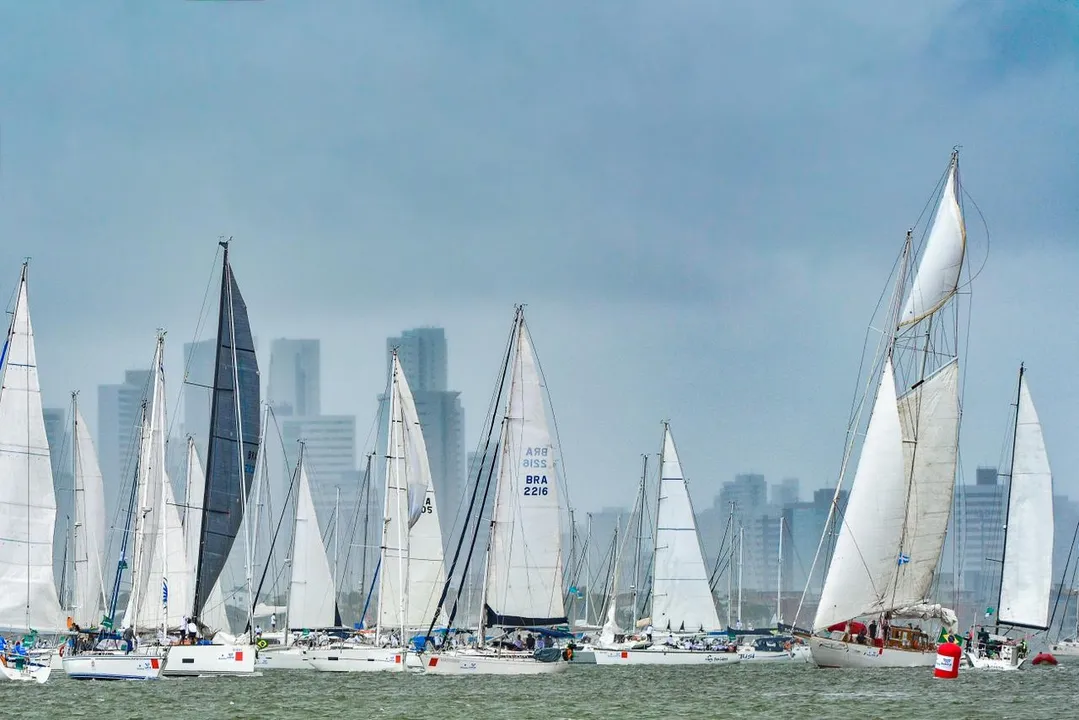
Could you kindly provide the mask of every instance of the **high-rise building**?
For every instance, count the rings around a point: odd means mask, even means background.
[[[147,395],[151,378],[150,370],[127,370],[122,384],[102,385],[98,387],[98,398],[97,449],[102,473],[107,522],[115,517],[124,488],[130,489],[135,470],[143,402]]]
[[[799,485],[799,480],[796,478],[785,478],[779,483],[772,483],[771,488],[771,504],[779,508],[799,502],[800,498]]]
[[[320,415],[320,344],[318,339],[280,339],[272,340],[268,388],[268,401],[277,416],[299,416],[310,417]]]
[[[321,526],[324,530],[332,524],[339,491],[341,512],[345,517],[356,504],[360,480],[357,471],[355,416],[328,416],[278,417],[285,448],[293,460],[297,457],[299,440],[304,442],[304,463],[311,485],[312,497]],[[286,474],[280,481],[282,486],[271,488],[271,493],[276,497],[284,497],[287,489],[284,484],[290,477]]]
[[[995,602],[999,583],[1000,561],[1003,552],[1004,530],[1004,506],[1007,496],[1007,483],[999,483],[997,467],[979,467],[976,472],[976,481],[974,485],[961,485],[956,489],[953,515],[959,522],[952,525],[958,530],[960,567],[957,574],[961,578],[959,582],[962,589],[975,594],[975,602],[982,603]]]
[[[216,338],[194,343],[185,343],[184,348],[185,382],[182,390],[184,410],[184,433],[193,437],[201,459],[205,465],[207,450],[217,345]]]
[[[392,350],[396,348],[411,390],[441,392],[448,389],[448,354],[444,328],[416,328],[403,331],[400,337],[387,338],[387,359],[391,356]]]
[[[723,483],[720,495],[720,507],[728,507],[733,501],[736,522],[742,522],[746,519],[755,516],[767,506],[768,488],[763,474],[737,474],[734,481]]]

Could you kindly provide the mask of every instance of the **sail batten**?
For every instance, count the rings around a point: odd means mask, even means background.
[[[567,623],[562,590],[562,562],[559,496],[554,461],[555,455],[547,423],[542,384],[523,316],[518,314],[508,406],[502,428],[501,455],[499,466],[485,584],[485,626],[537,626]]]
[[[691,631],[720,629],[720,623],[711,592],[691,500],[669,425],[665,424],[662,450],[654,569],[653,574],[652,622],[655,627]]]
[[[224,257],[216,359],[205,482],[194,598],[195,615],[200,614],[227,561],[242,524],[244,504],[253,484],[260,437],[260,399],[259,372],[247,309],[230,266],[227,245]]]
[[[1041,426],[1025,377],[1021,375],[1010,480],[1006,530],[1007,536],[1003,558],[998,619],[1001,623],[1026,628],[1047,629],[1049,622],[1049,602],[1052,586],[1052,551],[1054,539],[1052,477]]]

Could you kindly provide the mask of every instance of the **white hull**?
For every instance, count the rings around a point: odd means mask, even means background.
[[[126,654],[122,652],[90,652],[63,658],[62,665],[64,672],[73,679],[92,680],[153,680],[158,678],[165,663],[165,654],[139,653]]]
[[[313,668],[308,661],[308,651],[304,648],[290,647],[275,649],[264,649],[259,651],[255,661],[256,670],[312,670]]]
[[[746,662],[784,662],[813,663],[812,656],[809,647],[804,645],[796,645],[789,651],[761,651],[753,649],[739,650],[739,657]]]
[[[1067,657],[1079,657],[1079,643],[1072,641],[1063,641],[1050,646],[1049,650],[1056,658]]]
[[[813,660],[819,667],[836,668],[899,668],[934,667],[936,658],[935,649],[926,651],[903,650],[892,648],[881,649],[874,646],[869,646],[812,636],[809,640]]]
[[[1010,659],[979,657],[976,654],[967,652],[966,657],[972,669],[1011,671],[1018,670],[1022,665],[1025,660],[1014,661]]]
[[[164,676],[243,675],[252,675],[255,671],[256,646],[249,644],[212,645],[173,645],[169,650],[163,672]]]
[[[400,648],[386,648],[371,646],[350,647],[314,650],[307,653],[308,662],[314,670],[325,672],[403,672],[406,668],[420,670],[419,658],[413,653],[409,653]]]
[[[538,661],[530,654],[498,654],[464,650],[445,653],[433,653],[422,656],[423,669],[426,674],[459,675],[534,675],[555,673],[565,670],[569,663],[563,661],[545,662]]]
[[[737,663],[742,660],[737,653],[730,653],[699,650],[688,650],[653,646],[652,648],[629,650],[594,650],[596,665],[703,665],[724,666]]]
[[[569,662],[576,664],[596,664],[596,652],[599,652],[593,648],[589,647],[590,648],[578,648],[573,651],[573,655]]]
[[[42,664],[32,663],[28,663],[20,669],[16,669],[13,664],[0,664],[0,674],[8,680],[15,681],[35,681],[40,684],[46,683],[51,674],[52,669],[49,663]]]

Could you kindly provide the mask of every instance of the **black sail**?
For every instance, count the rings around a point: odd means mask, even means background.
[[[226,563],[242,524],[244,499],[249,495],[253,482],[260,435],[260,390],[259,373],[247,309],[228,261],[228,248],[225,244],[218,333],[218,342],[212,399],[203,510],[195,591],[195,616],[200,615]]]

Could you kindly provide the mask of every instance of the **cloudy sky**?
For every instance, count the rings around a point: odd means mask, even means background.
[[[32,256],[31,297],[46,402],[62,405],[71,389],[119,381],[125,368],[148,365],[157,326],[169,328],[171,386],[179,390],[181,343],[192,340],[220,234],[235,236],[234,265],[262,346],[275,336],[322,338],[324,412],[356,413],[362,442],[384,383],[384,338],[410,326],[443,325],[450,340],[451,383],[464,393],[469,447],[475,445],[515,303],[524,302],[556,410],[573,503],[585,509],[631,502],[641,452],[658,452],[661,419],[670,418],[698,506],[708,505],[722,482],[741,470],[800,477],[806,489],[835,483],[865,330],[907,229],[916,222],[958,143],[965,189],[984,214],[990,235],[968,201],[971,262],[986,267],[973,283],[962,445],[964,477],[1001,454],[1018,363],[1026,360],[1060,489],[1079,496],[1076,271],[1079,265],[1079,10],[1075,2],[984,0],[863,3],[782,1],[550,2],[96,2],[6,0],[0,4],[0,282],[8,296],[24,256]]]

